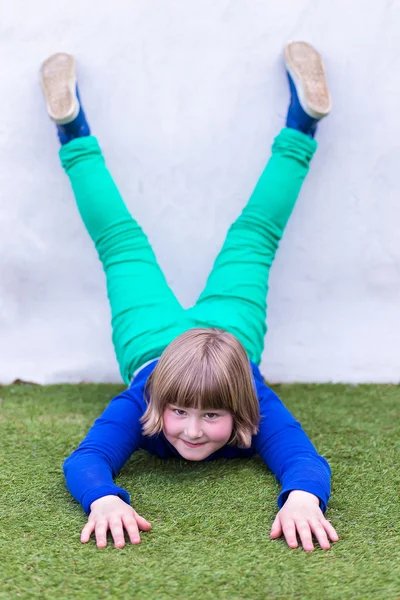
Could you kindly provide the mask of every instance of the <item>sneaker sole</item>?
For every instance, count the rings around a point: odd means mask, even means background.
[[[61,125],[70,122],[75,119],[79,112],[80,106],[76,94],[76,82],[77,82],[75,61],[72,55],[64,53],[58,53],[49,57],[43,64],[41,68],[41,83],[47,106],[47,110],[49,115],[52,120]]]
[[[284,59],[286,68],[295,84],[301,106],[308,115],[316,119],[320,119],[328,115],[332,108],[332,104],[326,80],[325,70],[321,56],[311,45],[305,42],[289,42],[284,49]]]

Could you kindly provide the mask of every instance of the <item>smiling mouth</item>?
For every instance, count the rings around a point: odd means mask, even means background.
[[[189,447],[194,448],[199,447],[205,444],[205,442],[201,443],[193,443],[183,440],[182,441]]]

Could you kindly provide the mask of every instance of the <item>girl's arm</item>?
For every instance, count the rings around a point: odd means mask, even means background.
[[[256,451],[281,483],[282,489],[278,499],[278,505],[281,509],[292,490],[300,490],[311,493],[318,498],[321,510],[325,513],[330,493],[330,480],[331,470],[326,460],[320,456],[299,423],[291,414],[272,390],[268,389],[263,382],[257,381],[257,391],[260,402],[261,419],[259,431],[255,437],[254,446]]]
[[[113,479],[134,451],[139,447],[141,439],[141,428],[140,419],[143,413],[143,408],[140,403],[133,395],[130,388],[112,400],[101,416],[97,419],[85,438],[79,446],[66,460],[63,465],[67,488],[72,495],[82,506],[86,514],[90,514],[90,506],[96,500],[102,497],[111,495],[118,496],[128,504],[131,500],[127,491],[115,485]]]
[[[322,549],[330,549],[328,537],[334,542],[338,540],[337,532],[323,514],[326,510],[330,492],[330,468],[326,460],[318,454],[311,442],[301,427],[275,394],[265,386],[261,378],[255,378],[262,417],[258,434],[255,437],[255,449],[283,485],[278,499],[279,511],[272,526],[270,535],[273,539],[284,535],[289,547],[294,548],[298,547],[297,534],[299,535],[304,549],[311,552],[314,548],[312,534],[316,537]]]

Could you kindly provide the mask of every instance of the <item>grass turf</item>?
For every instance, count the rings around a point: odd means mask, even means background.
[[[276,512],[277,483],[259,459],[190,464],[183,460],[165,461],[138,451],[129,461],[117,479],[118,484],[131,491],[134,508],[153,524],[153,531],[142,535],[142,544],[118,550],[109,542],[107,549],[97,550],[93,541],[84,546],[79,541],[80,531],[86,521],[84,513],[65,489],[61,467],[63,459],[78,445],[94,419],[121,388],[119,385],[41,386],[17,385],[1,388],[0,417],[0,598],[83,599],[216,599],[317,598],[329,599],[365,598],[400,599],[399,472],[400,386],[282,385],[274,388],[308,433],[320,452],[329,460],[333,471],[333,491],[327,515],[339,533],[340,541],[329,551],[316,550],[309,554],[300,549],[290,551],[283,540],[269,540],[269,530]]]

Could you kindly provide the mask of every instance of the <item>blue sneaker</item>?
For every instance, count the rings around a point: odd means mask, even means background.
[[[90,135],[90,128],[86,119],[81,103],[77,85],[76,68],[74,57],[65,53],[58,53],[49,57],[43,64],[41,68],[41,83],[47,106],[47,112],[51,119],[56,123],[58,136],[63,145],[75,138]]]
[[[290,85],[291,99],[287,116],[286,126],[298,130],[314,138],[318,122],[331,111],[332,104],[326,80],[325,71],[321,56],[310,44],[303,42],[289,42],[284,49],[284,60]]]

